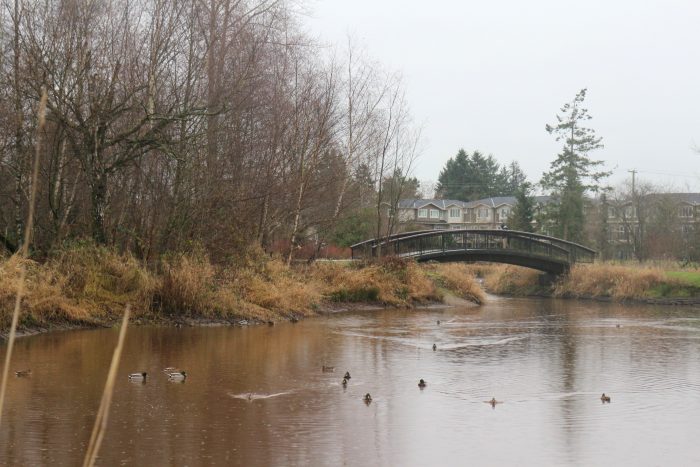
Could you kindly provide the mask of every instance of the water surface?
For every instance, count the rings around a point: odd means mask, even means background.
[[[700,465],[700,309],[691,307],[622,306],[603,303],[492,297],[485,307],[460,309],[391,310],[339,314],[294,323],[242,328],[184,328],[133,327],[129,330],[105,441],[100,454],[99,465],[432,465]],[[0,465],[78,465],[83,459],[117,334],[117,330],[89,330],[52,333],[18,340],[12,370],[32,368],[31,377],[11,379],[0,438]],[[170,383],[161,368],[176,366],[189,373],[185,383]],[[145,384],[128,382],[127,374],[138,370],[150,373]],[[353,375],[346,389],[340,383],[346,370]],[[503,402],[494,408],[484,402],[494,397]],[[609,405],[600,402],[603,391],[613,398]],[[361,399],[369,391],[374,401],[367,406]],[[417,387],[420,377],[429,383],[423,391]],[[335,366],[335,372],[321,372],[322,365]]]

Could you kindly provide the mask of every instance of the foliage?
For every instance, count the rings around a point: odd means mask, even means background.
[[[464,149],[460,149],[455,157],[449,159],[440,173],[437,188],[437,193],[440,198],[470,201],[493,196],[513,195],[517,189],[525,180],[525,176],[517,162],[513,162],[507,166],[501,167],[492,155],[486,156],[476,150],[470,155]]]
[[[375,224],[375,211],[371,208],[360,208],[350,213],[339,220],[328,237],[329,243],[342,247],[348,247],[371,237]]]
[[[562,151],[550,165],[550,171],[544,174],[540,182],[543,187],[552,191],[558,202],[553,220],[556,228],[555,234],[565,239],[579,242],[583,240],[584,214],[584,194],[588,191],[596,191],[599,187],[599,181],[610,173],[599,171],[599,167],[603,165],[602,161],[589,159],[589,152],[602,148],[602,138],[595,135],[595,131],[582,125],[592,118],[583,104],[586,96],[586,89],[582,89],[570,103],[566,103],[561,109],[562,114],[557,116],[557,125],[546,125],[546,131],[554,135],[557,141],[563,142]]]
[[[516,192],[516,203],[510,216],[508,221],[510,229],[528,232],[533,232],[534,208],[534,200],[530,193],[531,187],[530,183],[524,182]]]

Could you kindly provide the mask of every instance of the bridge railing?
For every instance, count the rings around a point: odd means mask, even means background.
[[[510,251],[528,256],[544,258],[573,264],[577,262],[594,262],[595,251],[581,245],[552,237],[525,232],[505,230],[465,230],[407,232],[378,240],[370,240],[351,246],[353,259],[367,259],[378,256],[379,250],[382,256],[393,255],[405,257],[417,257],[434,256],[451,252],[477,250],[493,250]]]

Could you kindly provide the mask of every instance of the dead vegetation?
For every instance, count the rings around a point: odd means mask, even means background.
[[[280,257],[271,257],[257,250],[249,251],[245,256],[225,265],[214,265],[202,250],[163,257],[155,267],[147,268],[134,257],[87,242],[68,246],[56,252],[43,262],[21,259],[17,256],[0,258],[0,330],[9,328],[13,303],[19,280],[19,267],[23,261],[27,268],[27,292],[22,304],[21,327],[30,328],[67,324],[88,325],[109,325],[118,321],[126,305],[132,305],[132,319],[137,322],[179,321],[189,319],[251,319],[265,321],[312,315],[323,305],[335,303],[369,303],[390,306],[411,306],[440,301],[449,293],[480,304],[485,298],[469,267],[462,265],[424,265],[392,258],[365,264],[327,262],[289,266]]]

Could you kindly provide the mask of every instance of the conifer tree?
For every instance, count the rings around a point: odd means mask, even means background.
[[[555,234],[571,241],[582,241],[584,221],[584,196],[587,191],[597,191],[601,179],[609,175],[609,172],[602,171],[603,161],[593,160],[588,156],[590,152],[603,147],[602,138],[597,136],[594,130],[583,125],[592,118],[584,106],[584,102],[587,90],[585,88],[578,92],[573,101],[565,104],[557,116],[557,123],[553,125],[546,125],[546,131],[555,136],[556,140],[563,142],[562,150],[550,165],[550,171],[544,174],[540,183],[545,189],[549,189],[558,202],[558,206],[554,213]]]
[[[516,204],[509,219],[509,229],[527,232],[533,232],[533,227],[532,223],[534,218],[534,201],[531,195],[531,184],[524,181],[518,189],[515,196],[516,198]]]

